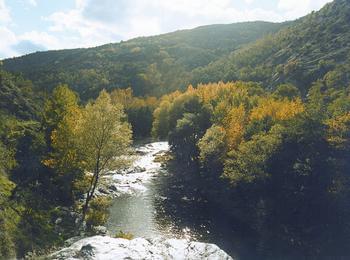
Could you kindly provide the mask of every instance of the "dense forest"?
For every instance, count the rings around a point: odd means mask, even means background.
[[[96,100],[83,105],[79,101],[78,95],[64,85],[57,86],[49,96],[34,94],[32,84],[22,78],[0,70],[0,85],[1,109],[0,148],[1,152],[0,169],[0,258],[6,258],[15,256],[22,257],[28,252],[36,254],[43,254],[45,250],[56,245],[61,245],[63,241],[79,233],[81,229],[88,230],[94,225],[98,225],[105,222],[108,200],[94,197],[94,193],[100,176],[110,169],[116,169],[127,166],[129,162],[120,155],[127,156],[131,140],[131,127],[127,121],[121,104],[113,102],[108,92],[102,91]],[[55,220],[65,215],[64,222],[59,228],[55,224]],[[80,223],[75,222],[77,218],[81,219]]]
[[[335,0],[317,12],[312,13],[295,21],[278,24],[262,22],[252,22],[227,25],[213,25],[151,37],[145,37],[115,44],[110,44],[94,48],[43,52],[36,53],[17,58],[4,60],[4,68],[11,72],[19,72],[42,90],[52,90],[58,83],[67,84],[80,94],[83,100],[96,97],[100,90],[131,87],[137,96],[148,95],[159,96],[179,89],[184,90],[190,84],[238,80],[259,82],[270,89],[284,83],[296,84],[304,96],[313,82],[326,77],[330,80],[342,80],[345,85],[349,82],[349,76],[342,72],[349,71],[349,48],[350,28],[349,17],[350,7],[347,0]]]
[[[74,90],[78,92],[83,100],[96,97],[102,89],[126,88],[130,86],[136,95],[153,95],[158,96],[179,89],[186,89],[192,72],[196,68],[204,66],[224,56],[246,44],[255,41],[263,36],[277,31],[287,25],[262,22],[248,22],[228,25],[217,25],[205,26],[190,30],[179,31],[158,36],[137,38],[132,40],[115,44],[110,44],[94,48],[56,51],[42,52],[27,55],[17,58],[4,60],[5,69],[12,72],[20,72],[42,90],[51,90],[58,84],[68,84]]]
[[[323,79],[331,81],[341,81],[346,86],[349,82],[349,65],[350,61],[349,54],[350,46],[349,42],[350,36],[350,25],[349,20],[350,6],[348,0],[336,0],[327,5],[319,11],[310,14],[293,22],[290,26],[281,30],[275,34],[269,35],[251,44],[231,53],[229,57],[225,57],[211,63],[204,67],[196,69],[193,73],[192,83],[203,83],[216,82],[220,80],[226,81],[239,80],[259,82],[268,88],[272,88],[283,83],[290,83],[296,85],[304,96],[306,95],[309,88],[313,83],[319,79]]]
[[[85,49],[40,52],[5,60],[0,65],[0,238],[0,257],[22,257],[29,252],[42,254],[82,231],[94,233],[93,228],[106,222],[108,201],[93,195],[99,178],[109,170],[125,167],[131,162],[124,156],[132,153],[132,140],[148,137],[169,141],[173,160],[202,182],[198,187],[208,200],[215,202],[225,211],[250,224],[260,238],[263,258],[284,258],[287,251],[294,253],[289,257],[315,259],[350,255],[348,247],[350,238],[350,46],[350,6],[348,0],[336,0],[321,9],[295,21],[278,24],[259,22],[206,26],[188,30]],[[54,221],[66,214],[67,209],[75,214],[58,228]],[[271,247],[280,248],[275,256],[268,255]]]
[[[312,86],[307,99],[303,101],[298,89],[291,85],[280,85],[274,92],[266,92],[256,83],[235,82],[200,85],[196,88],[190,87],[183,93],[177,92],[164,96],[155,112],[155,118],[152,131],[154,135],[161,138],[168,137],[175,158],[187,167],[199,169],[202,179],[206,184],[203,192],[227,211],[240,216],[244,221],[256,226],[262,245],[267,252],[278,245],[279,255],[263,255],[268,258],[284,259],[286,252],[293,252],[292,259],[304,256],[312,257],[343,256],[348,254],[350,219],[349,202],[350,138],[350,88],[335,88],[320,82]]]

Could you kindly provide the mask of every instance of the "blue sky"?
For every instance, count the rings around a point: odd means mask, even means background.
[[[181,29],[193,28],[200,25],[261,20],[279,22],[298,18],[314,10],[318,10],[330,0],[189,0],[0,0],[0,58],[4,58],[22,55],[35,51],[95,46],[107,43],[130,39],[136,37],[154,35]]]

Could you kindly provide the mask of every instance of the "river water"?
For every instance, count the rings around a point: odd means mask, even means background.
[[[135,237],[143,237],[147,238],[161,236],[168,238],[184,238],[202,242],[207,242],[216,244],[232,256],[246,255],[250,250],[245,241],[242,245],[242,239],[236,240],[235,235],[240,228],[238,224],[236,226],[232,223],[232,219],[225,216],[218,206],[209,204],[206,200],[202,198],[197,189],[186,186],[186,180],[177,176],[183,176],[184,173],[172,172],[153,160],[156,155],[169,150],[167,142],[156,142],[146,144],[136,147],[139,156],[135,163],[135,167],[143,168],[140,173],[144,180],[138,192],[128,193],[123,194],[114,199],[111,207],[107,228],[111,234],[115,234],[120,231],[132,233]]]
[[[346,259],[350,258],[305,257],[309,251],[292,243],[279,233],[279,229],[273,230],[273,223],[266,226],[260,219],[271,220],[267,218],[260,218],[253,214],[249,214],[250,207],[244,208],[245,204],[235,204],[235,194],[229,196],[230,192],[219,192],[226,187],[215,181],[210,181],[206,175],[203,181],[200,173],[186,168],[181,164],[173,162],[166,167],[162,167],[160,163],[154,161],[157,155],[169,150],[167,142],[154,142],[140,145],[136,147],[138,157],[131,173],[117,174],[111,176],[118,181],[118,191],[122,191],[118,197],[114,199],[110,211],[110,216],[106,227],[112,235],[120,231],[132,233],[136,237],[148,238],[161,236],[167,238],[184,238],[196,241],[216,244],[235,259]],[[305,237],[309,242],[308,246],[312,249],[311,257],[323,244],[316,239]]]

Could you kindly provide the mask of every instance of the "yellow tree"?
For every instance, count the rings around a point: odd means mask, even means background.
[[[78,106],[78,98],[77,94],[70,89],[67,85],[59,85],[54,89],[50,98],[46,100],[44,107],[43,120],[44,118],[44,126],[49,137],[51,136],[51,132],[56,129],[58,125],[63,119],[63,118]]]
[[[88,104],[83,110],[79,125],[79,129],[77,137],[80,145],[80,151],[82,154],[84,169],[88,172],[93,173],[83,208],[83,221],[84,221],[89,205],[101,176],[109,171],[125,165],[126,162],[125,155],[131,143],[131,131],[130,126],[125,120],[125,116],[122,105],[117,104],[113,105],[110,96],[106,91],[102,91],[96,101]]]
[[[241,104],[240,106],[233,108],[232,108],[227,116],[224,120],[224,125],[226,129],[228,147],[231,149],[235,149],[239,144],[241,141],[243,137],[244,131],[244,127],[247,120],[246,112],[244,106]]]
[[[54,181],[59,189],[59,194],[65,201],[73,201],[73,184],[75,180],[81,177],[83,171],[81,168],[76,136],[78,128],[78,122],[81,115],[81,112],[77,102],[78,98],[76,94],[65,85],[60,85],[55,88],[51,97],[46,101],[44,111],[44,126],[46,129],[47,138],[50,145],[50,152],[48,157],[42,162],[48,167],[54,169],[55,173]]]
[[[257,107],[251,110],[250,120],[260,120],[266,117],[270,117],[275,120],[287,120],[292,118],[298,114],[304,112],[305,108],[300,98],[297,98],[293,100],[290,100],[286,98],[282,100],[276,100],[270,97],[265,98],[261,98]]]

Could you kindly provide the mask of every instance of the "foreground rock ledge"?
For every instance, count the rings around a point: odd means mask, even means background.
[[[81,239],[70,246],[52,254],[48,259],[101,259],[105,260],[112,259],[191,259],[230,260],[233,259],[216,245],[197,242],[193,242],[186,240],[157,238],[153,239],[136,238],[132,240],[128,240],[120,238],[113,238],[106,236],[95,236],[87,238]]]

